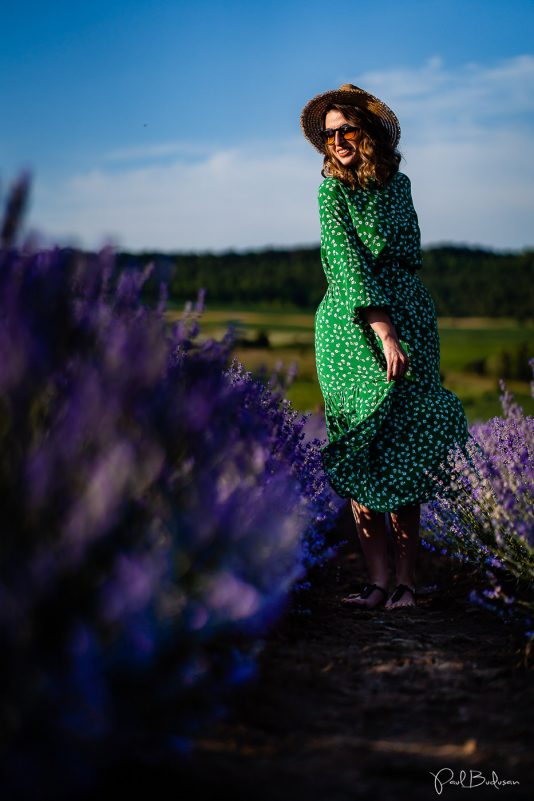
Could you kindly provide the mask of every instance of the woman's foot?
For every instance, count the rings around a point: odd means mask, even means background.
[[[385,604],[385,609],[393,609],[408,606],[416,606],[415,599],[416,594],[414,587],[403,583],[399,583]]]
[[[387,590],[377,584],[366,583],[360,592],[351,594],[343,598],[341,602],[346,605],[352,605],[370,609],[384,602],[387,598],[388,594]]]

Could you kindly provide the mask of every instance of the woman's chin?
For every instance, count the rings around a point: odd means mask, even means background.
[[[338,159],[341,164],[345,167],[354,167],[357,161],[357,157],[353,155],[349,155],[344,157],[338,156]]]

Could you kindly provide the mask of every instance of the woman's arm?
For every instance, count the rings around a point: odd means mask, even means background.
[[[325,254],[332,272],[332,279],[341,291],[343,299],[351,313],[361,313],[382,340],[387,366],[387,381],[402,377],[408,368],[408,357],[400,345],[398,336],[388,313],[390,306],[390,300],[384,289],[377,281],[371,270],[364,248],[354,228],[345,199],[336,182],[326,178],[319,188],[319,202],[321,233],[321,249]]]
[[[338,292],[339,302],[344,303],[351,315],[365,307],[379,307],[388,313],[390,306],[390,298],[373,274],[367,248],[362,243],[356,231],[343,193],[335,179],[326,178],[320,186],[318,195],[321,233],[321,254],[329,266],[329,281]]]
[[[407,355],[401,346],[399,340],[396,330],[387,312],[380,308],[374,307],[360,308],[360,313],[378,335],[382,341],[387,365],[387,381],[400,378],[405,374],[409,367],[409,360]]]

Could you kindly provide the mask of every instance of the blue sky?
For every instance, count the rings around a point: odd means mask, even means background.
[[[48,240],[97,248],[107,242],[135,250],[222,250],[317,243],[319,236],[316,198],[322,160],[300,133],[299,116],[302,106],[315,94],[350,81],[378,95],[394,109],[401,122],[402,170],[410,176],[424,244],[451,242],[514,250],[534,246],[534,162],[532,155],[534,140],[534,1],[418,0],[332,3],[292,0],[268,2],[162,2],[157,0],[41,2],[3,0],[0,21],[0,94],[3,112],[0,130],[0,182],[4,189],[24,166],[33,170],[33,190],[28,226]]]

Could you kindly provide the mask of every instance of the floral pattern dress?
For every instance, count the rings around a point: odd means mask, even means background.
[[[321,451],[323,465],[332,488],[342,497],[348,497],[376,511],[393,511],[405,505],[430,500],[437,495],[436,477],[446,485],[450,478],[446,455],[456,443],[462,447],[471,438],[461,400],[442,385],[440,375],[440,345],[434,301],[417,272],[422,264],[418,218],[412,202],[410,178],[399,171],[384,188],[351,189],[335,177],[324,178],[318,193],[321,236],[321,261],[329,285],[316,311],[314,324],[316,365],[319,383],[324,399],[328,443]],[[387,368],[381,340],[360,312],[365,306],[385,308],[410,359],[410,370],[400,379],[386,381]]]

